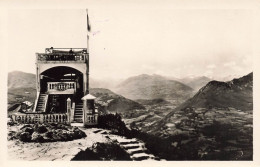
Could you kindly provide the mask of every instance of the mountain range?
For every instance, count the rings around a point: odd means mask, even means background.
[[[36,79],[35,74],[27,73],[19,71],[15,71],[8,73],[8,89],[11,88],[35,88],[36,83]]]
[[[29,101],[34,102],[34,101],[36,97],[36,78],[34,74],[22,72],[20,71],[16,71],[8,73],[8,86],[7,84],[8,90],[8,107],[16,103],[24,101]]]
[[[252,96],[253,76],[253,72],[243,77],[226,82],[214,81],[208,82],[209,78],[205,77],[197,77],[191,80],[186,80],[187,85],[184,84],[178,81],[172,80],[159,75],[150,75],[144,74],[137,76],[131,77],[127,79],[118,85],[115,92],[121,95],[117,95],[111,91],[107,89],[92,89],[97,96],[98,91],[97,90],[101,91],[100,94],[109,96],[111,95],[122,98],[123,96],[130,99],[149,99],[147,100],[156,99],[174,99],[179,98],[187,101],[180,105],[179,107],[185,107],[189,106],[198,107],[208,107],[212,106],[217,107],[232,107],[243,110],[248,109],[252,109]],[[25,96],[32,100],[35,95],[35,75],[18,71],[8,73],[8,95],[9,101],[17,101],[14,95],[21,96]],[[195,88],[206,83],[209,82],[197,92],[193,97],[189,99],[192,94],[193,89],[191,87]],[[186,86],[188,85],[192,87]]]
[[[173,155],[173,160],[176,159],[175,155],[185,155],[185,160],[252,160],[253,150],[253,72],[247,75],[225,82],[215,80],[211,81],[206,77],[185,78],[182,82],[157,75],[147,75],[145,74],[129,78],[121,83],[116,88],[117,92],[115,93],[108,89],[102,88],[90,88],[90,93],[97,97],[96,104],[99,108],[99,111],[108,111],[120,113],[126,125],[131,128],[140,130],[144,140],[150,141],[150,149],[161,154],[165,153],[167,158]],[[27,100],[33,102],[36,93],[35,86],[35,75],[16,71],[8,75],[8,103],[17,103],[17,99]],[[171,102],[180,99],[183,103],[175,103]],[[100,80],[96,83],[91,81],[95,86]],[[103,85],[96,85],[98,87]],[[128,99],[127,96],[133,100]]]
[[[131,77],[127,79],[117,86],[117,87],[114,91],[117,93],[122,95],[130,99],[136,100],[139,99],[158,99],[160,98],[173,100],[171,99],[185,99],[189,98],[192,93],[193,89],[190,87],[178,81],[168,79],[162,76],[158,75],[151,75],[144,74],[132,77]]]
[[[231,107],[242,110],[252,110],[253,108],[253,93],[252,95],[253,87],[253,73],[251,73],[247,75],[237,79],[234,79],[230,81],[226,82],[214,81],[210,81],[207,85],[203,87],[190,99],[181,105],[182,108],[189,107],[197,107],[195,108],[201,107],[205,108],[212,107],[218,107],[220,108]]]
[[[199,90],[194,96],[183,103],[171,111],[166,116],[149,127],[144,129],[153,133],[161,133],[161,128],[166,126],[167,124],[171,124],[176,118],[176,113],[182,113],[181,116],[186,117],[190,114],[185,110],[190,111],[191,108],[195,108],[195,110],[199,108],[203,108],[206,112],[211,110],[212,108],[216,108],[220,110],[224,110],[227,114],[232,107],[236,112],[242,111],[247,112],[253,110],[253,73],[249,73],[249,74],[242,77],[227,82],[215,81],[211,81],[206,85]]]
[[[152,75],[142,74],[142,75],[131,77],[125,80],[97,79],[90,77],[90,88],[104,88],[112,90],[131,99],[148,99],[165,98],[165,89],[172,89],[172,91],[167,93],[169,97],[173,96],[175,97],[180,96],[181,92],[177,92],[178,89],[183,89],[184,94],[191,94],[188,92],[192,90],[187,87],[190,87],[196,91],[210,81],[210,79],[204,76],[200,77],[192,77],[194,78],[187,77],[180,79],[174,78],[168,78],[163,76],[157,75]],[[35,74],[18,71],[15,71],[8,73],[8,88],[35,88],[35,84],[36,80]]]
[[[12,105],[19,102],[25,101],[29,101],[34,102],[34,101],[36,97],[36,85],[35,78],[36,78],[34,74],[26,73],[18,71],[13,71],[15,72],[10,72],[8,75],[8,105]],[[107,89],[101,88],[90,88],[90,93],[97,97],[96,103],[102,108],[106,107],[107,110],[111,111],[120,112],[132,110],[137,109],[144,109],[144,107],[140,104],[136,102],[119,95],[118,95]]]

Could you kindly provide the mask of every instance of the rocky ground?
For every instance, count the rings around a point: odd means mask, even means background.
[[[18,139],[23,142],[36,142],[41,143],[48,142],[65,141],[69,141],[86,137],[86,134],[78,128],[78,127],[55,123],[51,123],[37,124],[39,123],[33,124],[18,124],[11,121],[8,122],[9,126],[15,126],[18,129],[8,131],[8,140],[13,140]],[[9,128],[12,129],[11,127]]]
[[[22,142],[18,140],[12,140],[8,141],[8,158],[11,160],[46,160],[50,161],[61,160],[71,160],[77,153],[90,147],[95,143],[100,142],[108,142],[108,139],[103,135],[94,133],[94,131],[98,129],[93,128],[89,129],[79,128],[88,136],[84,138],[71,141],[59,142],[36,143],[32,142],[26,143],[27,142]],[[16,126],[9,127],[8,131],[16,131],[21,127],[17,126]]]
[[[54,161],[65,160],[70,161],[81,152],[92,148],[97,143],[110,143],[112,142],[117,144],[129,154],[132,160],[153,160],[154,156],[151,154],[149,154],[141,141],[134,139],[127,139],[121,136],[111,134],[109,130],[100,129],[96,128],[86,128],[80,127],[79,129],[83,131],[87,137],[71,141],[47,142],[43,143],[29,142],[23,142],[17,139],[11,140],[8,141],[8,160],[41,160]],[[18,131],[23,126],[9,126],[7,131]]]

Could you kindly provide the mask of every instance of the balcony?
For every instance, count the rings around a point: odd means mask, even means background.
[[[86,61],[86,54],[82,53],[78,54],[62,54],[54,53],[50,54],[42,53],[38,53],[36,54],[37,58],[37,62],[40,63],[85,63]]]
[[[47,82],[47,92],[50,94],[74,94],[76,91],[76,82]]]

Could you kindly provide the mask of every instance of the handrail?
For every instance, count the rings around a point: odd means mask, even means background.
[[[34,106],[33,111],[34,113],[36,110],[36,109],[39,97],[40,93],[41,92],[37,92],[37,93]]]
[[[47,89],[48,91],[53,90],[60,90],[60,89],[64,90],[71,89],[75,90],[76,88],[76,82],[68,82],[64,81],[66,82],[47,82]]]
[[[45,98],[44,111],[42,112],[46,112],[47,105],[48,101],[48,93],[45,97]]]
[[[71,121],[74,121],[75,107],[75,102],[72,103],[71,114],[71,119],[70,117]]]
[[[91,115],[86,115],[86,119],[88,120],[85,120],[85,124],[88,125],[94,125],[98,123],[98,114],[89,114]]]

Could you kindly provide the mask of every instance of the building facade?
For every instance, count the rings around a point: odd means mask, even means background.
[[[36,53],[36,83],[37,95],[32,113],[26,113],[26,115],[19,115],[13,119],[26,121],[30,120],[33,122],[63,122],[70,123],[75,122],[80,123],[84,123],[85,126],[97,124],[98,114],[94,101],[95,97],[89,94],[89,54],[86,48],[46,48],[44,53]]]

